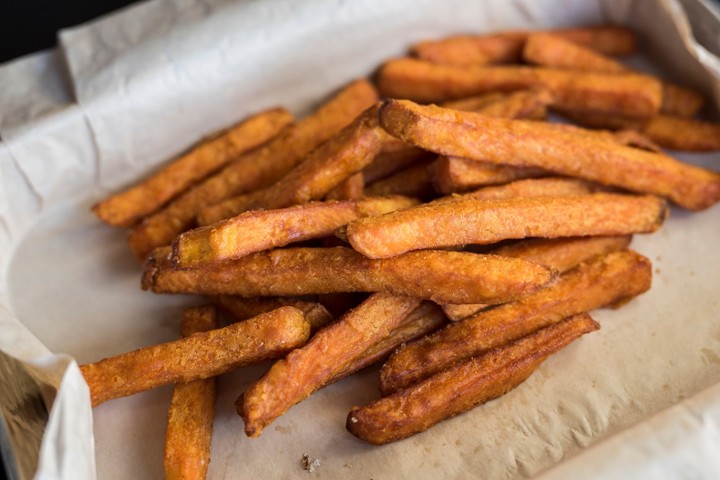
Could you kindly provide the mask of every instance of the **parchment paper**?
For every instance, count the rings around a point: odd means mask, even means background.
[[[97,479],[162,477],[162,453],[169,387],[107,403],[90,412],[87,390],[73,359],[83,363],[177,337],[182,306],[197,304],[198,299],[155,295],[138,290],[140,267],[128,251],[123,232],[101,225],[87,210],[94,201],[124,186],[209,133],[262,108],[282,104],[300,115],[350,79],[367,75],[386,58],[401,54],[414,41],[456,33],[621,22],[639,29],[648,58],[662,63],[669,77],[711,93],[718,85],[700,62],[717,69],[716,60],[687,37],[689,25],[674,2],[637,0],[397,1],[288,1],[156,0],[61,34],[60,50],[30,57],[0,68],[0,85],[24,85],[21,91],[0,87],[0,351],[28,364],[50,410],[37,478],[92,478],[97,464]],[[535,475],[554,465],[544,478],[647,476],[662,471],[670,478],[714,478],[719,468],[713,461],[719,435],[720,315],[717,273],[720,269],[720,208],[694,214],[676,210],[659,233],[634,240],[633,247],[654,261],[654,289],[619,310],[602,310],[594,314],[603,327],[547,361],[528,381],[508,395],[407,440],[380,448],[363,444],[343,430],[348,408],[377,398],[377,371],[372,369],[328,387],[290,410],[258,439],[246,439],[232,403],[268,366],[251,367],[222,377],[209,476],[216,479],[245,478],[510,478]],[[720,154],[682,155],[687,161],[719,169]],[[304,453],[321,462],[313,473],[304,472],[299,464]]]

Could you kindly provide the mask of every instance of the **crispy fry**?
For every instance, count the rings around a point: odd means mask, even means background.
[[[455,322],[433,334],[398,350],[385,364],[381,372],[381,391],[386,394],[405,388],[458,362],[502,345],[559,321],[569,316],[588,311],[639,295],[651,287],[651,266],[649,260],[633,251],[625,250],[594,258],[563,274],[555,284],[517,301],[480,312],[459,322]]]
[[[569,196],[575,196],[603,191],[601,186],[575,178],[557,177],[546,177],[542,178],[521,179],[501,185],[484,187],[468,193],[451,195],[438,198],[431,203],[435,204],[472,199],[479,200],[498,200],[522,197]]]
[[[397,257],[379,260],[371,260],[348,248],[336,247],[332,248],[291,248],[260,252],[214,267],[180,270],[172,269],[168,257],[170,248],[161,248],[148,257],[142,282],[143,289],[160,293],[192,293],[213,295],[276,296],[359,291],[369,292],[380,291],[432,300],[438,303],[502,303],[527,294],[545,285],[556,276],[553,270],[523,260],[461,252],[431,251],[412,252]]]
[[[612,73],[619,73],[632,72],[632,70],[616,60],[604,56],[587,47],[573,43],[555,35],[546,33],[537,33],[529,36],[525,44],[523,55],[524,61],[546,67]],[[669,115],[684,117],[691,117],[697,113],[704,103],[704,97],[694,90],[662,81],[662,103],[660,111]]]
[[[112,196],[94,205],[91,210],[103,221],[114,226],[130,227],[144,217],[153,213],[174,197],[244,153],[268,141],[282,129],[293,121],[292,115],[283,108],[273,108],[259,113],[246,119],[233,127],[211,138],[205,140],[136,186]]]
[[[164,460],[165,478],[169,480],[182,479],[205,479],[210,460],[210,449],[215,413],[216,387],[214,377],[175,385],[169,409],[165,441]],[[186,337],[218,328],[217,312],[213,306],[187,308],[183,313],[182,328],[182,336]]]
[[[429,168],[430,164],[427,162],[419,162],[371,184],[366,189],[366,194],[370,197],[375,197],[389,195],[406,195],[411,197],[424,198],[431,198],[435,193],[432,182],[432,175]]]
[[[361,80],[351,83],[312,114],[285,129],[265,146],[240,157],[215,174],[189,190],[158,212],[146,218],[132,230],[128,239],[132,250],[137,258],[144,259],[153,248],[168,245],[175,236],[191,227],[199,211],[206,206],[215,204],[235,195],[265,187],[275,182],[290,170],[308,153],[352,122],[357,115],[377,101],[377,93],[367,81]]]
[[[242,321],[284,306],[290,306],[300,310],[311,327],[311,331],[314,332],[333,321],[333,317],[327,309],[320,303],[312,301],[301,300],[290,297],[278,297],[246,298],[234,296],[221,295],[214,298],[215,303],[223,310],[230,315],[235,322]]]
[[[676,150],[700,152],[720,150],[720,123],[714,123],[661,115],[659,115],[649,120],[640,131],[654,142],[663,147]]]
[[[553,96],[548,90],[542,89],[531,89],[511,93],[496,101],[476,110],[479,113],[488,116],[499,118],[508,118],[541,120],[545,120],[547,116],[547,106],[551,104],[553,100]],[[454,107],[459,110],[471,110]]]
[[[395,196],[344,201],[315,202],[277,210],[264,210],[250,211],[213,225],[196,229],[183,233],[174,240],[172,246],[172,261],[174,266],[180,268],[191,268],[237,258],[256,252],[290,244],[296,242],[332,235],[335,230],[353,220],[364,216],[379,215],[415,205],[418,201],[407,197]]]
[[[424,301],[403,320],[401,324],[391,330],[387,336],[371,346],[356,359],[352,362],[333,379],[333,382],[350,375],[368,366],[384,360],[397,348],[401,345],[431,333],[447,322],[447,318],[439,306],[431,302]]]
[[[258,437],[264,428],[294,405],[301,401],[333,379],[370,347],[388,335],[390,331],[402,323],[409,313],[418,307],[420,300],[383,293],[376,293],[336,322],[317,333],[304,347],[296,349],[285,358],[276,362],[262,378],[248,388],[238,401],[237,408],[245,423],[245,433],[251,437]]]
[[[461,363],[431,377],[423,382],[362,407],[354,407],[348,415],[346,427],[354,435],[370,443],[379,445],[402,439],[425,430],[441,421],[469,410],[478,405],[503,395],[516,387],[532,374],[549,355],[557,352],[582,335],[600,329],[599,325],[587,314],[581,314],[539,331],[514,343]]]
[[[92,405],[96,406],[105,401],[173,383],[185,382],[217,376],[240,366],[257,363],[280,356],[306,342],[310,333],[310,326],[299,310],[291,307],[283,307],[273,311],[230,326],[174,341],[143,348],[93,363],[82,365],[80,369],[90,389]]]
[[[353,200],[362,198],[364,195],[364,188],[365,184],[364,177],[362,172],[357,172],[346,179],[330,191],[324,196],[325,200]]]
[[[658,229],[667,216],[668,210],[665,202],[653,196],[637,196],[603,193],[559,197],[522,197],[498,200],[463,199],[451,202],[433,203],[376,217],[359,219],[347,224],[347,237],[354,249],[370,258],[382,258],[394,256],[413,250],[473,244],[491,244],[501,240],[534,237],[551,238],[590,235],[616,235],[653,232]]]
[[[378,124],[377,112],[380,105],[375,105],[367,110],[341,132],[308,155],[304,160],[280,180],[268,188],[245,195],[233,197],[218,204],[202,209],[198,217],[199,224],[208,225],[252,209],[276,209],[320,199],[328,192],[348,177],[361,170],[371,162],[381,150],[383,145],[390,137]]]
[[[632,117],[647,118],[659,112],[662,96],[661,83],[650,76],[633,73],[613,74],[552,69],[522,66],[462,67],[434,64],[412,59],[398,59],[387,62],[379,71],[378,86],[383,96],[408,99],[420,102],[436,102],[469,96],[490,91],[513,91],[534,88],[545,88],[552,93],[552,106],[560,109],[598,113],[614,114]]]
[[[449,156],[440,155],[433,163],[430,168],[434,187],[439,192],[443,194],[460,193],[483,186],[500,184],[520,179],[538,177],[549,174],[545,170],[533,167],[519,167],[495,164]]]
[[[390,148],[383,148],[383,150],[362,172],[364,178],[365,184],[370,184],[378,180],[389,176],[396,172],[401,170],[414,163],[429,160],[435,157],[433,153],[411,146],[399,141],[389,141]]]
[[[557,173],[581,178],[634,191],[667,197],[678,205],[691,210],[703,210],[720,200],[720,174],[680,162],[668,156],[624,146],[597,136],[588,136],[585,130],[569,126],[519,120],[496,119],[470,113],[453,111],[431,106],[421,106],[407,101],[387,100],[380,113],[381,123],[386,130],[405,141],[441,154],[511,165],[540,167]]]
[[[495,34],[470,36],[472,35],[455,36],[439,40],[421,42],[412,47],[412,53],[418,57],[436,63],[459,65],[480,65],[502,63],[515,63],[521,60],[523,47],[527,38],[533,32],[521,31],[510,31]],[[635,49],[635,35],[630,29],[616,26],[600,26],[594,27],[550,30],[553,34],[608,55],[626,55],[632,53]]]
[[[625,249],[629,246],[631,239],[630,235],[610,236],[578,237],[552,239],[531,239],[500,247],[492,250],[493,254],[528,260],[543,265],[554,268],[560,273],[564,273],[581,263],[594,257]],[[456,321],[470,316],[488,306],[484,304],[470,304],[462,305],[446,304],[441,307],[450,320]]]

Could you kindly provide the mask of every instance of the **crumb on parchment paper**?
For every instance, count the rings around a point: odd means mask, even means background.
[[[301,462],[302,468],[306,471],[310,473],[314,472],[316,468],[320,466],[320,462],[318,458],[312,459],[310,457],[307,453],[304,453]]]

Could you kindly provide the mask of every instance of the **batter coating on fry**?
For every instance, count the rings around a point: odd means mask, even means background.
[[[165,476],[166,480],[205,479],[210,459],[210,448],[215,414],[216,386],[214,377],[175,385],[169,409],[165,441],[164,460]],[[219,324],[215,308],[211,306],[189,308],[184,311],[181,329],[184,337],[218,328]]]
[[[143,288],[158,293],[185,293],[210,295],[277,296],[348,292],[385,292],[431,300],[441,303],[504,303],[532,292],[551,282],[557,273],[552,269],[519,259],[470,253],[431,250],[412,252],[392,258],[372,260],[346,247],[328,248],[291,248],[260,252],[227,262],[220,266],[181,270],[173,269],[169,261],[169,248],[159,249],[147,260],[142,282]]]
[[[265,427],[295,404],[301,401],[339,375],[345,368],[376,342],[385,337],[407,317],[421,302],[417,299],[380,293],[371,296],[336,322],[317,333],[308,344],[291,352],[287,357],[276,362],[262,378],[248,388],[237,403],[238,413],[244,418],[246,435],[257,437]]]
[[[425,430],[443,420],[467,411],[480,404],[501,396],[515,388],[532,374],[549,355],[557,352],[582,335],[599,329],[599,325],[587,314],[580,314],[541,330],[516,342],[490,352],[482,356],[467,360],[406,389],[380,399],[365,407],[355,407],[348,413],[346,428],[354,435],[370,443],[379,445],[402,439]]]
[[[213,377],[241,366],[257,363],[280,356],[306,342],[310,334],[310,325],[303,317],[302,312],[292,307],[282,307],[271,312],[222,328],[174,341],[143,348],[93,363],[79,366],[90,390],[92,405],[96,406],[105,401],[169,384]]]
[[[502,240],[532,237],[549,238],[592,235],[616,235],[653,232],[658,229],[667,216],[667,206],[658,197],[598,193],[572,196],[538,197],[524,197],[494,200],[479,200],[462,198],[456,201],[432,203],[376,217],[361,218],[347,225],[347,238],[354,249],[370,258],[386,258],[413,250],[473,244],[491,244]]]
[[[633,191],[666,197],[678,205],[691,210],[703,210],[720,200],[720,174],[678,161],[668,156],[622,145],[595,135],[586,130],[569,126],[519,120],[496,119],[466,112],[458,112],[431,106],[422,106],[403,100],[387,100],[380,112],[381,125],[389,132],[405,141],[444,155],[452,155],[491,163],[540,167],[558,174],[572,176]]]
[[[651,266],[649,260],[633,251],[625,250],[594,258],[563,274],[555,284],[517,301],[482,311],[461,321],[455,322],[433,334],[400,349],[386,362],[381,372],[381,391],[386,394],[405,388],[458,362],[509,342],[575,314],[588,311],[634,297],[648,290],[651,284]]]
[[[144,259],[154,248],[170,244],[173,238],[193,225],[195,218],[202,208],[216,204],[232,196],[266,187],[282,177],[315,148],[333,136],[354,120],[356,116],[377,101],[377,93],[372,85],[364,79],[349,84],[312,114],[287,127],[267,144],[237,159],[217,173],[198,184],[170,203],[165,208],[146,218],[132,230],[128,239],[136,258]]]

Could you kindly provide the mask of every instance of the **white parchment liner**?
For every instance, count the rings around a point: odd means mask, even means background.
[[[0,69],[0,350],[27,363],[51,410],[36,478],[92,478],[96,462],[98,479],[162,477],[162,449],[169,388],[110,402],[90,412],[86,388],[72,358],[85,362],[177,337],[181,309],[197,299],[153,295],[139,290],[139,267],[124,242],[124,233],[99,224],[87,210],[94,201],[124,186],[209,133],[263,108],[282,104],[300,115],[350,79],[365,75],[416,40],[457,33],[618,22],[638,28],[648,57],[663,64],[667,77],[712,92],[719,84],[700,63],[720,74],[716,59],[688,37],[689,25],[674,2],[633,0],[399,1],[288,1],[155,0],[62,34],[60,49],[22,59]],[[711,478],[719,469],[711,460],[718,437],[720,334],[717,273],[720,269],[720,207],[692,215],[676,209],[660,233],[635,239],[633,246],[654,261],[654,289],[617,311],[603,310],[594,315],[604,327],[552,358],[521,387],[502,398],[405,441],[379,448],[367,446],[342,428],[349,407],[376,399],[376,371],[371,370],[320,391],[273,424],[259,439],[247,439],[232,405],[237,395],[267,367],[245,369],[222,378],[209,478],[268,478],[304,475],[299,463],[304,452],[321,461],[313,478],[505,478],[534,475],[555,464],[546,477],[604,476],[608,478],[666,472],[669,479],[691,472],[694,478]],[[718,169],[720,154],[681,156],[692,162]]]

